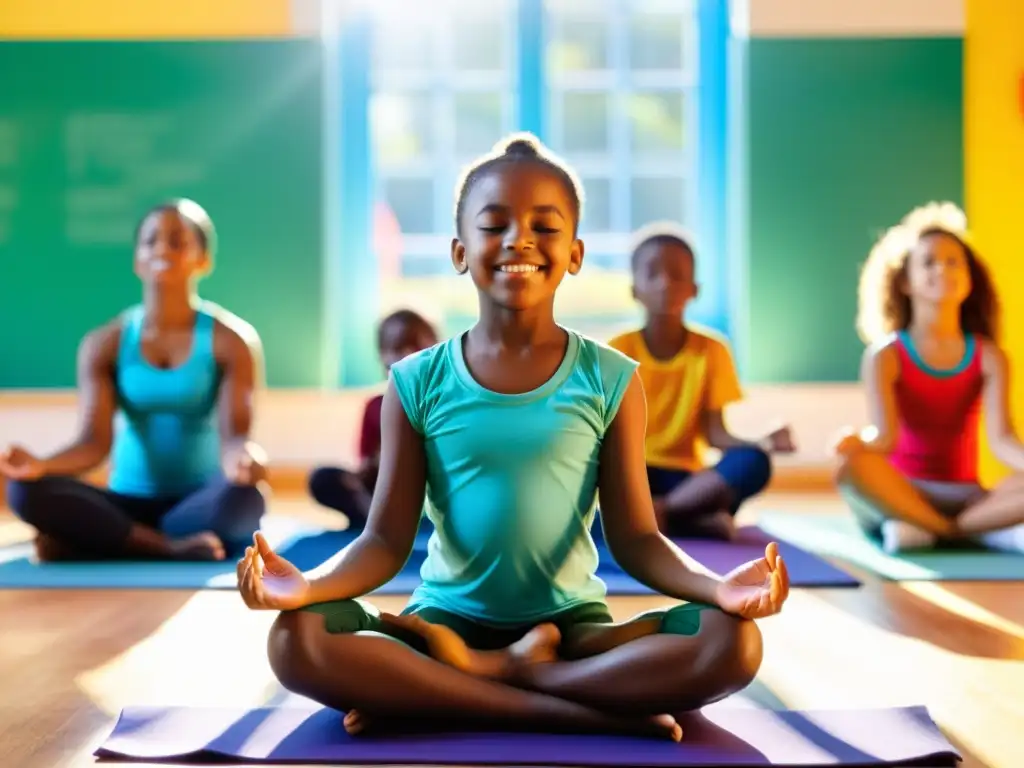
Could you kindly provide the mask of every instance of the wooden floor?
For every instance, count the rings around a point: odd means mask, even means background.
[[[247,611],[234,593],[158,591],[0,591],[0,764],[14,768],[52,768],[93,765],[92,751],[108,732],[122,705],[257,705],[282,698],[265,658],[265,638],[271,615]],[[1024,583],[890,584],[859,574],[867,580],[862,589],[795,590],[782,615],[761,623],[767,647],[761,675],[746,693],[719,706],[757,705],[794,708],[869,707],[923,704],[965,756],[965,767],[1018,768],[1024,764]],[[812,514],[839,514],[838,500],[827,495],[769,496],[760,505],[805,510]],[[613,611],[623,618],[660,601],[642,598],[614,599]],[[0,515],[0,544],[26,536],[23,527]],[[299,514],[314,514],[304,502],[281,502]],[[377,600],[382,607],[397,608],[404,600],[391,598]],[[746,514],[756,518],[757,506]]]

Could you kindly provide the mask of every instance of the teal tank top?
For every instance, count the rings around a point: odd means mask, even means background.
[[[216,411],[220,377],[214,354],[214,316],[210,307],[201,306],[197,312],[190,356],[180,367],[160,370],[145,360],[141,350],[143,308],[139,306],[128,310],[123,317],[116,371],[117,409],[115,416],[109,488],[116,493],[145,497],[181,497],[194,491],[222,473],[220,461],[220,440]]]
[[[596,575],[598,555],[589,531],[594,518],[601,445],[635,370],[636,363],[612,348],[571,331],[562,365],[548,381],[528,394],[497,394],[476,383],[463,358],[463,335],[399,361],[390,371],[393,384],[410,423],[423,438],[427,464],[427,514],[435,527],[421,571],[422,584],[413,592],[412,605],[436,607],[495,626],[531,623],[578,605],[605,599],[606,586]]]

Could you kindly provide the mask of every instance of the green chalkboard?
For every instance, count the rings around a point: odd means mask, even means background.
[[[321,53],[316,41],[134,42],[0,42],[0,327],[0,388],[59,388],[73,386],[75,351],[82,334],[141,298],[140,287],[132,271],[133,232],[141,213],[171,195],[191,197],[208,209],[218,230],[220,247],[214,272],[201,286],[202,294],[253,323],[263,337],[271,387],[319,386],[323,338],[321,162]]]
[[[746,115],[748,254],[746,320],[736,333],[749,335],[745,343],[744,378],[756,382],[850,381],[856,379],[862,347],[854,332],[858,272],[876,236],[916,205],[936,198],[963,202],[962,95],[962,41],[958,39],[892,39],[824,40],[754,39],[746,52],[748,102]]]

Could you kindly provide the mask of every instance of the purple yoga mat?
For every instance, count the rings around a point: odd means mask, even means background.
[[[217,764],[227,760],[262,763],[465,765],[624,766],[651,768],[661,766],[858,766],[955,765],[960,756],[941,733],[924,707],[851,711],[798,712],[716,707],[681,721],[684,729],[683,743],[631,737],[536,734],[461,733],[349,737],[342,728],[340,713],[334,710],[289,708],[231,709],[137,707],[124,709],[111,735],[95,754],[102,758],[138,761],[171,760],[193,764]]]
[[[815,555],[787,542],[771,536],[755,526],[744,526],[737,530],[735,538],[729,542],[709,540],[685,539],[675,540],[683,551],[709,569],[721,575],[747,562],[764,556],[766,544],[774,540],[786,564],[792,587],[855,587],[861,584],[860,580]]]

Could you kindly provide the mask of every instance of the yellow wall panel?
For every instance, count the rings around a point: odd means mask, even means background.
[[[253,37],[286,36],[291,34],[291,0],[0,0],[0,38],[13,39],[139,39]]]
[[[966,0],[965,70],[965,194],[968,217],[982,254],[993,272],[1003,305],[1003,343],[1011,360],[1011,406],[1016,427],[1024,433],[1024,2],[1020,0]],[[986,444],[982,460],[982,477],[990,483],[1004,477],[1009,471],[995,460]]]

